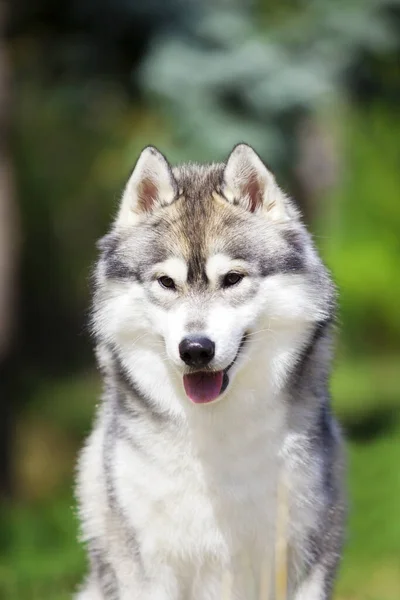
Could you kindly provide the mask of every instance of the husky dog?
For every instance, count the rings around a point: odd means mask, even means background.
[[[104,378],[104,393],[93,430],[80,457],[77,487],[83,535],[90,557],[90,573],[78,596],[79,600],[268,600],[329,600],[341,551],[345,510],[342,488],[343,467],[340,433],[331,412],[328,388],[335,303],[335,289],[293,204],[277,186],[275,179],[252,148],[241,143],[234,148],[225,164],[186,164],[172,169],[162,154],[152,146],[144,149],[128,182],[112,230],[100,243],[101,255],[96,269],[93,320],[99,365]]]

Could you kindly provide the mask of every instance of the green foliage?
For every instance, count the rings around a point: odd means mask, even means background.
[[[179,35],[174,31],[169,35],[164,32],[156,39],[142,68],[141,81],[154,105],[160,106],[174,125],[174,145],[170,152],[183,159],[182,149],[196,160],[223,159],[229,149],[241,139],[253,145],[275,170],[289,171],[293,155],[293,143],[296,122],[301,114],[313,113],[323,104],[332,104],[343,94],[348,84],[347,73],[358,61],[361,53],[383,54],[394,49],[397,41],[394,29],[384,13],[386,7],[398,4],[398,0],[343,0],[335,2],[328,0],[301,0],[291,3],[264,3],[260,8],[261,18],[249,9],[249,3],[204,2],[202,9],[192,15],[191,28]]]
[[[378,106],[360,113],[353,114],[346,121],[346,144],[343,162],[345,180],[340,191],[330,201],[332,208],[331,219],[319,224],[318,230],[323,236],[317,240],[339,286],[341,299],[342,336],[348,347],[358,353],[368,353],[385,350],[389,352],[397,349],[400,332],[400,314],[398,301],[400,294],[399,262],[400,258],[400,208],[399,195],[400,183],[398,138],[400,134],[400,120],[398,115]]]

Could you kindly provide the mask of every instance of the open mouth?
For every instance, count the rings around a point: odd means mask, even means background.
[[[189,398],[196,404],[208,403],[217,399],[227,388],[229,384],[229,371],[237,359],[244,345],[246,338],[245,333],[241,341],[236,355],[232,362],[224,370],[216,371],[201,371],[184,375],[183,380],[185,392]]]

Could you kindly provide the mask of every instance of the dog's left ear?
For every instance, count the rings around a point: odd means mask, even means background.
[[[288,220],[284,195],[278,186],[273,175],[266,167],[255,151],[248,144],[241,143],[234,148],[229,157],[225,168],[222,189],[223,196],[231,203],[240,205],[250,212],[265,211],[266,215],[273,220]]]
[[[158,208],[171,204],[176,198],[178,194],[178,186],[173,176],[171,168],[167,160],[156,148],[149,146],[143,150],[138,160],[125,188],[117,219],[117,223],[123,226],[133,224],[150,213]]]

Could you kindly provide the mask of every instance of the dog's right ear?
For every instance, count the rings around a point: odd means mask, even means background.
[[[124,191],[116,223],[124,226],[133,224],[139,220],[141,216],[152,211],[158,207],[169,205],[178,195],[178,186],[173,176],[171,168],[165,157],[154,147],[149,146],[144,149],[141,154],[129,179]]]

